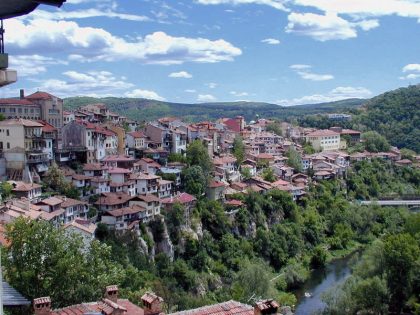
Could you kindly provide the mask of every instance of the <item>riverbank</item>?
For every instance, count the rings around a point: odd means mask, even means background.
[[[298,302],[295,311],[295,315],[309,315],[315,312],[320,312],[324,309],[325,304],[322,300],[322,295],[332,288],[344,282],[351,274],[351,265],[356,262],[353,258],[358,254],[360,247],[359,247],[343,257],[331,259],[329,263],[323,268],[312,270],[309,278],[305,282],[303,286],[293,292],[296,297]],[[344,251],[339,254],[344,256]]]

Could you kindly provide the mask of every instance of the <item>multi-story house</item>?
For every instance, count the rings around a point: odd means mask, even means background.
[[[136,161],[133,157],[125,155],[110,155],[105,157],[102,161],[106,166],[113,167],[126,168],[124,169],[134,170],[134,164]]]
[[[20,99],[0,99],[0,113],[9,119],[18,118],[36,120],[43,120],[54,126],[56,128],[61,128],[63,125],[63,101],[60,99],[46,92],[37,92],[25,97],[23,90],[20,90]]]
[[[75,113],[70,111],[63,111],[63,125],[65,125],[75,120],[76,120]]]
[[[135,205],[139,205],[147,210],[145,215],[147,219],[145,220],[149,220],[151,219],[157,215],[159,215],[161,211],[161,200],[157,197],[156,196],[151,194],[146,194],[148,195],[140,195],[133,198],[129,201],[129,206],[131,207]]]
[[[83,219],[87,219],[87,215],[89,208],[87,203],[79,200],[77,200],[63,196],[58,196],[54,197],[50,197],[42,200],[37,203],[43,210],[49,213],[54,213],[62,208],[63,212],[63,223],[67,224],[67,223],[71,222],[77,218]]]
[[[108,178],[108,173],[109,167],[107,166],[105,166],[99,163],[90,163],[88,164],[84,164],[83,167],[83,171],[85,176],[98,177],[104,178]]]
[[[58,152],[71,152],[72,158],[87,163],[95,163],[104,159],[107,153],[112,154],[116,153],[118,144],[116,134],[112,131],[89,122],[83,121],[74,121],[69,123],[62,128],[62,148]]]
[[[102,212],[116,209],[120,209],[129,206],[129,201],[134,198],[128,194],[120,192],[121,193],[101,193],[97,201],[94,203],[98,210]]]
[[[117,139],[116,138],[117,149],[116,147],[116,152],[111,154],[126,154],[126,132],[124,128],[111,123],[108,123],[104,125],[107,129],[111,130],[115,135]]]
[[[0,99],[0,113],[8,119],[14,119],[18,118],[36,120],[41,120],[41,110],[39,106],[24,98],[18,99]]]
[[[171,175],[174,177],[173,186],[174,184],[175,188],[179,187],[181,184],[181,175],[182,171],[178,168],[174,167],[162,167],[161,166],[160,171],[162,174]]]
[[[158,182],[158,197],[161,198],[166,198],[171,196],[172,194],[172,186],[173,182],[168,180],[159,179]]]
[[[63,100],[46,92],[42,92],[38,91],[26,97],[30,101],[40,106],[41,114],[41,119],[47,122],[55,127],[59,129],[63,126]]]
[[[133,206],[107,211],[102,215],[101,219],[101,223],[105,224],[111,229],[119,231],[123,230],[127,230],[131,223],[138,220],[143,222],[147,221],[147,211],[144,207],[137,205],[133,205]]]
[[[310,143],[316,151],[323,151],[340,150],[340,133],[330,130],[316,130],[306,135],[306,141]]]
[[[20,177],[15,179],[22,179],[30,182],[39,179],[38,172],[44,172],[48,169],[48,165],[50,160],[48,152],[51,148],[46,148],[47,143],[52,144],[44,139],[42,130],[44,126],[42,124],[35,121],[23,119],[12,119],[0,121],[0,152],[2,152],[6,161],[6,169],[9,173],[20,172]],[[36,175],[37,179],[31,177]]]
[[[172,153],[185,154],[186,150],[187,138],[187,134],[179,129],[171,130],[170,134],[172,139],[172,141],[170,151]]]
[[[213,164],[215,168],[216,171],[224,173],[224,177],[229,180],[232,181],[239,181],[240,179],[240,174],[235,165],[237,161],[236,157],[230,156],[226,156],[222,157],[213,159]]]
[[[158,194],[158,188],[159,190],[158,181],[160,177],[152,174],[140,173],[137,174],[132,174],[130,178],[130,179],[135,181],[136,193],[136,194],[140,195],[153,194]]]
[[[161,165],[153,160],[154,159],[147,158],[143,158],[134,164],[134,166],[136,171],[139,172],[139,171],[150,174],[156,174],[156,173],[161,167]]]
[[[92,177],[90,181],[90,183],[93,189],[94,194],[109,193],[110,191],[110,180],[101,176],[97,176],[99,177]]]
[[[129,149],[136,150],[143,150],[147,148],[147,137],[143,132],[139,131],[133,131],[135,132],[131,132],[127,133],[126,138],[126,144]]]
[[[27,183],[19,181],[8,181],[13,187],[12,191],[15,196],[19,198],[23,197],[32,202],[35,203],[41,198],[42,190],[42,186],[38,184],[34,183]]]

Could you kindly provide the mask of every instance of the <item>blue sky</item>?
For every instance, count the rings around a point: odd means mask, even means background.
[[[187,103],[240,100],[269,102],[284,105],[322,102],[354,97],[370,97],[394,88],[420,83],[420,0],[173,0],[68,0],[60,9],[41,6],[30,15],[6,21],[6,47],[12,67],[18,70],[19,80],[16,84],[0,89],[0,97],[16,96],[20,87],[29,92],[43,90],[62,97],[79,95],[140,97]]]

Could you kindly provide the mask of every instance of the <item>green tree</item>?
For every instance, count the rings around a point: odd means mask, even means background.
[[[275,182],[277,179],[272,168],[265,168],[262,173],[262,178],[267,181],[270,182]]]
[[[203,172],[206,177],[209,176],[210,173],[213,167],[211,160],[209,156],[207,148],[206,148],[200,140],[194,140],[187,148],[187,160],[189,165],[192,166],[200,166]]]
[[[13,186],[7,182],[5,181],[0,183],[0,201],[9,198],[12,194]]]
[[[272,132],[277,135],[280,136],[282,136],[282,131],[281,126],[279,122],[272,122],[274,123],[269,123],[266,128],[266,129],[268,132]]]
[[[390,146],[388,142],[385,137],[374,131],[369,131],[362,134],[362,138],[364,142],[366,150],[370,152],[385,152],[389,151],[390,147]]]
[[[207,179],[201,167],[197,165],[186,168],[183,170],[182,174],[184,187],[186,192],[194,195],[197,197],[201,197],[205,193],[207,185]]]
[[[233,143],[233,154],[237,160],[237,164],[239,165],[244,161],[245,155],[245,146],[243,142],[243,140],[241,136],[236,136]]]
[[[260,261],[256,261],[246,265],[243,269],[239,271],[236,278],[232,288],[232,292],[233,298],[242,302],[248,302],[249,299],[253,297],[260,298],[267,298],[271,297],[275,294],[273,282],[269,281],[272,276],[270,272],[270,268],[264,263]]]
[[[287,165],[293,168],[299,172],[303,171],[302,170],[302,162],[300,154],[292,147],[290,147],[286,153],[286,157],[288,158],[287,163]]]
[[[245,180],[250,179],[252,177],[250,169],[247,167],[241,167],[241,171],[240,172],[242,176]]]
[[[98,299],[102,296],[104,287],[110,284],[120,284],[124,276],[122,267],[111,260],[111,251],[109,247],[96,241],[91,242],[88,252],[84,247],[81,237],[74,234],[68,234],[45,221],[32,221],[23,218],[19,218],[6,227],[6,236],[11,246],[3,248],[3,263],[5,270],[5,277],[13,287],[30,299],[50,295],[55,307],[59,307]]]
[[[387,282],[391,297],[390,300],[390,310],[399,314],[400,314],[405,303],[412,293],[413,278],[417,260],[420,254],[419,245],[417,241],[409,234],[397,234],[386,237],[384,241],[384,258]]]

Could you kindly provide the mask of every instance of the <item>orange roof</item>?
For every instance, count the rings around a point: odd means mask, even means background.
[[[56,97],[46,92],[44,92],[38,91],[26,97],[28,99],[51,99]]]
[[[312,132],[306,135],[309,137],[314,137],[331,136],[336,136],[340,134],[334,131],[326,129],[322,130],[317,130]]]
[[[39,106],[26,99],[19,99],[7,98],[4,98],[0,99],[0,105],[28,105]]]
[[[229,301],[217,304],[205,306],[199,308],[183,311],[178,312],[170,314],[171,315],[254,315],[254,310],[252,306],[231,300]]]

